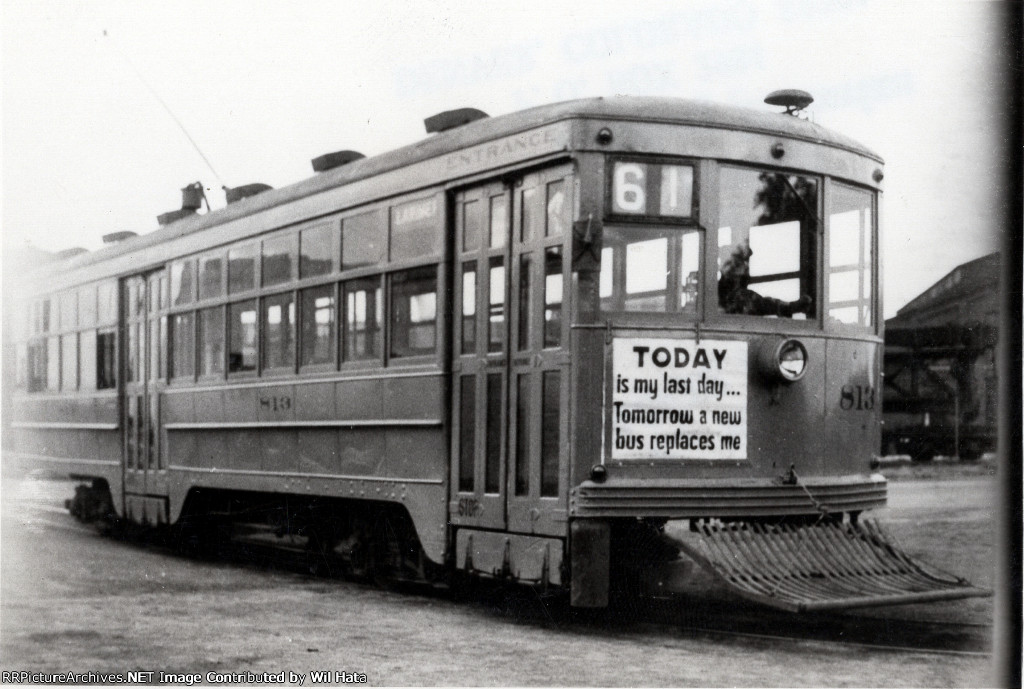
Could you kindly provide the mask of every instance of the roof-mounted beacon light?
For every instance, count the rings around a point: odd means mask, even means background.
[[[209,211],[209,204],[205,196],[203,185],[198,181],[188,185],[182,189],[182,202],[181,209],[165,213],[158,216],[158,223],[162,226],[176,221],[194,214],[201,208],[203,202],[206,201],[207,209]]]
[[[270,185],[259,183],[254,183],[230,188],[225,186],[223,189],[225,193],[226,203],[230,205],[241,200],[258,194],[273,189]]]
[[[770,105],[775,105],[785,107],[785,114],[795,116],[799,116],[801,112],[809,106],[814,100],[813,96],[809,93],[805,91],[796,89],[784,89],[771,92],[765,97],[764,102]]]
[[[357,160],[365,158],[364,154],[351,150],[344,150],[322,155],[316,158],[312,159],[311,163],[315,172],[322,172],[351,163]]]
[[[437,133],[447,131],[480,119],[489,118],[488,114],[480,110],[473,108],[461,108],[442,112],[425,119],[424,123],[427,133]]]

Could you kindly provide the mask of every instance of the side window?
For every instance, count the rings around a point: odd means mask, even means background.
[[[96,357],[97,389],[112,389],[117,387],[116,331],[111,329],[97,331]]]
[[[720,171],[720,223],[718,231],[719,306],[723,313],[805,319],[815,314],[818,181],[812,178],[766,171],[723,167]]]
[[[46,359],[47,363],[45,367],[46,373],[46,390],[51,391],[55,391],[59,390],[61,369],[60,360],[60,337],[53,336],[46,340]]]
[[[172,322],[172,360],[171,377],[184,378],[191,378],[194,374],[194,345],[195,341],[194,318],[194,312],[174,314]]]
[[[263,298],[263,359],[262,364],[264,369],[294,368],[295,362],[295,305],[292,291]]]
[[[97,363],[97,332],[93,330],[82,331],[79,337],[80,357],[79,355],[80,386],[81,390],[94,390],[98,388],[97,381],[98,368]]]
[[[390,279],[391,291],[391,337],[390,356],[394,358],[432,354],[436,351],[437,331],[437,269],[434,265],[392,274]]]
[[[300,362],[302,366],[334,363],[335,357],[335,301],[333,285],[325,285],[300,291],[302,353]]]
[[[345,317],[344,360],[363,360],[380,358],[383,350],[382,341],[383,303],[379,276],[348,281],[344,286],[345,300]]]
[[[299,266],[300,278],[306,278],[329,274],[334,268],[335,244],[335,222],[305,229],[300,232],[300,262]]]
[[[221,254],[203,256],[199,260],[199,300],[217,297],[223,295],[223,282],[224,260]]]
[[[394,206],[391,210],[390,237],[390,261],[427,257],[439,254],[441,249],[441,219],[439,198],[435,197],[412,201]]]
[[[61,338],[61,389],[65,391],[73,391],[78,389],[78,334],[73,332],[64,334]]]
[[[175,306],[188,304],[195,300],[195,262],[191,260],[172,262],[170,269],[171,305]]]
[[[828,317],[844,323],[872,327],[872,267],[874,263],[874,227],[872,215],[873,200],[871,192],[837,184],[831,187],[831,201],[829,219],[829,300]]]
[[[382,210],[377,210],[345,218],[342,225],[342,270],[347,270],[376,265],[384,261],[386,244],[386,216]]]
[[[228,368],[229,372],[236,372],[255,371],[257,360],[257,313],[255,300],[246,300],[229,305]]]
[[[267,286],[284,283],[293,279],[295,275],[297,247],[297,234],[289,233],[274,238],[265,240],[262,247],[262,285]]]
[[[234,247],[228,251],[228,290],[229,294],[244,292],[255,288],[256,270],[256,258],[258,246],[254,244],[244,246]]]
[[[224,370],[224,307],[218,306],[199,311],[199,339],[197,368],[200,376],[208,376],[222,374]]]

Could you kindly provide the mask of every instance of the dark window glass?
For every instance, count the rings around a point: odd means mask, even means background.
[[[436,350],[437,302],[437,269],[433,265],[393,274],[391,278],[391,342],[390,353],[393,358],[430,354]]]
[[[502,425],[505,407],[503,403],[502,374],[498,373],[487,374],[486,425],[485,452],[485,493],[500,493],[500,460],[502,437]]]
[[[349,281],[345,285],[345,316],[346,320],[344,358],[348,360],[378,359],[382,355],[381,336],[381,326],[383,319],[383,304],[379,276]]]
[[[98,286],[97,304],[97,325],[103,325],[113,323],[118,320],[117,297],[116,282],[108,282],[102,283]]]
[[[462,207],[463,219],[463,251],[472,251],[480,248],[483,228],[482,208],[483,204],[480,201],[475,200],[466,202]]]
[[[301,365],[330,364],[334,362],[335,356],[335,301],[333,284],[307,289],[301,292],[302,353]]]
[[[496,248],[505,246],[508,233],[508,201],[506,195],[492,197],[490,200],[490,221],[489,248]]]
[[[520,241],[526,242],[537,236],[539,231],[543,231],[544,213],[542,196],[537,188],[521,189],[521,218]]]
[[[235,247],[228,251],[228,293],[237,293],[254,289],[256,285],[255,278],[257,245],[251,243],[250,245]]]
[[[816,249],[818,194],[817,181],[811,178],[756,170],[723,167],[720,171],[720,211],[718,236],[719,306],[724,313],[804,319],[815,312],[813,306],[816,284]]]
[[[29,392],[37,392],[45,389],[47,380],[47,349],[45,340],[38,340],[28,344],[27,354],[28,376],[27,386]]]
[[[283,283],[292,280],[295,274],[296,254],[296,244],[297,238],[295,234],[287,234],[263,241],[262,256],[262,285],[267,286]]]
[[[476,262],[465,262],[462,269],[462,319],[461,324],[462,354],[470,354],[476,351]]]
[[[532,301],[534,278],[532,267],[532,254],[527,253],[520,256],[519,293],[518,350],[526,350],[531,348],[533,340],[532,334],[534,327],[535,316]]]
[[[488,291],[489,295],[488,322],[488,352],[503,352],[506,334],[505,301],[505,268],[503,262],[503,257],[498,256],[490,258]]]
[[[63,330],[71,330],[78,327],[78,292],[63,293],[59,298],[60,310],[60,328]]]
[[[200,375],[215,375],[224,373],[224,348],[225,342],[224,307],[219,306],[210,308],[199,311],[199,359],[197,367]]]
[[[600,293],[603,311],[679,312],[695,315],[699,284],[700,250],[700,233],[695,230],[632,228],[606,227],[601,258]]]
[[[116,331],[111,330],[97,332],[96,364],[97,389],[111,389],[117,387]]]
[[[93,330],[81,332],[79,337],[80,353],[79,359],[80,363],[80,390],[97,390],[97,333]]]
[[[175,306],[191,303],[195,298],[194,261],[179,261],[172,263],[170,271],[171,304]],[[140,313],[139,309],[133,313]],[[136,301],[131,299],[132,303]]]
[[[564,179],[547,184],[546,217],[545,236],[552,236],[564,234],[568,228],[571,209],[566,197]]]
[[[475,393],[476,375],[468,375],[460,377],[460,433],[459,492],[470,492],[474,490],[475,431],[475,410],[476,398]]]
[[[557,496],[559,484],[560,432],[560,371],[547,371],[543,373],[541,449],[541,482],[540,493],[542,497]]]
[[[530,404],[530,374],[521,374],[516,376],[517,387],[516,442],[515,487],[515,495],[519,496],[529,494],[529,488],[530,429],[531,425]]]
[[[333,269],[333,261],[335,253],[334,242],[334,227],[333,223],[305,229],[300,232],[300,277],[304,279],[316,276],[329,274]]]
[[[139,334],[137,324],[131,323],[126,328],[127,337],[126,375],[126,382],[133,382],[138,380],[139,362],[138,354],[139,346]]]
[[[229,322],[228,367],[229,372],[255,371],[257,362],[257,313],[255,300],[246,300],[229,305]]]
[[[199,299],[205,299],[217,297],[223,295],[223,267],[224,261],[222,255],[218,254],[216,255],[206,256],[199,259]]]
[[[342,226],[342,270],[376,265],[384,261],[385,254],[385,230],[386,224],[384,214],[380,209],[344,219]]]
[[[194,314],[190,312],[173,315],[172,327],[173,347],[171,376],[179,378],[191,378],[194,374],[194,345],[195,341]]]
[[[561,345],[562,325],[563,280],[561,247],[550,247],[545,250],[544,311],[544,347],[557,347]]]
[[[295,307],[293,293],[289,292],[264,298],[263,303],[263,368],[292,368],[295,364]]]
[[[439,211],[440,205],[436,196],[396,205],[391,211],[390,260],[395,261],[433,256],[440,254],[441,238],[441,215]]]
[[[78,342],[77,334],[72,333],[61,337],[61,389],[67,391],[72,391],[77,389],[78,385]]]

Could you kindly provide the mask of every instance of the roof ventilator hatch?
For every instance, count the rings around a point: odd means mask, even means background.
[[[315,172],[322,172],[349,164],[350,163],[365,158],[365,155],[359,152],[351,150],[344,150],[322,155],[316,158],[312,159],[311,163]]]
[[[801,117],[804,111],[814,100],[813,96],[809,93],[805,91],[797,89],[784,89],[771,92],[765,97],[764,101],[766,104],[786,107],[785,114],[797,117]]]
[[[272,190],[272,186],[261,183],[252,183],[231,188],[224,186],[223,189],[225,193],[226,203],[230,205],[249,197],[254,196],[265,191]]]
[[[450,130],[480,119],[484,119],[490,116],[480,110],[473,108],[460,108],[442,112],[425,119],[424,123],[427,133],[437,133]]]

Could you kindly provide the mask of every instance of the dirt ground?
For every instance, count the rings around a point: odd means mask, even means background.
[[[33,479],[3,482],[0,577],[0,670],[125,672],[131,670],[174,672],[301,672],[305,687],[312,683],[311,671],[365,673],[369,685],[753,686],[989,686],[990,658],[875,649],[840,642],[727,636],[659,625],[621,623],[607,613],[581,621],[544,614],[542,605],[525,615],[496,598],[480,597],[465,601],[429,591],[385,591],[337,580],[319,579],[263,563],[191,559],[158,547],[103,537],[76,523],[60,506],[71,485]],[[895,481],[890,486],[890,506],[877,516],[906,548],[986,586],[992,583],[991,476]],[[992,599],[974,599],[928,606],[902,606],[897,618],[954,620],[983,626],[992,619]],[[893,609],[861,611],[857,614],[894,617]]]

